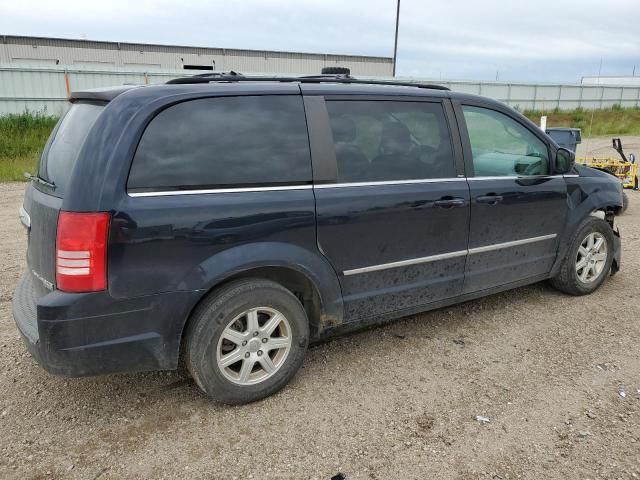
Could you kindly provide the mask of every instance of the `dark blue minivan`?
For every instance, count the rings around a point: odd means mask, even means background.
[[[48,372],[70,376],[185,367],[200,387],[213,398],[226,403],[246,403],[279,391],[301,367],[308,343],[353,329],[548,279],[556,288],[573,295],[591,294],[620,264],[620,241],[613,218],[622,205],[622,184],[608,173],[574,164],[574,153],[558,147],[548,136],[516,111],[493,100],[449,91],[439,86],[357,80],[345,75],[287,78],[212,75],[177,79],[165,85],[115,88],[72,93],[70,108],[54,129],[26,192],[20,215],[28,235],[27,269],[14,298],[14,317],[29,351]]]

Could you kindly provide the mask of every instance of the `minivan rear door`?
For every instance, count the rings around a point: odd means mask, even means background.
[[[23,206],[23,217],[27,219],[28,237],[27,262],[29,273],[32,277],[36,299],[55,288],[55,256],[58,216],[72,171],[86,137],[103,108],[103,104],[91,103],[74,103],[54,128],[41,156],[35,177],[26,190]]]
[[[343,292],[346,321],[355,321],[397,312],[408,312],[417,307],[459,295],[463,286],[469,223],[469,190],[464,176],[457,131],[450,128],[450,106],[447,98],[380,96],[375,97],[330,95],[321,96],[305,95],[305,106],[308,119],[314,169],[314,188],[316,199],[318,247],[330,261],[339,276]]]

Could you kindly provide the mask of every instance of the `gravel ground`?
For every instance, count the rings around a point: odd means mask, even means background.
[[[624,248],[623,269],[592,296],[576,298],[557,293],[544,283],[398,321],[387,326],[344,337],[311,349],[303,368],[288,388],[268,399],[248,406],[229,407],[211,403],[190,381],[172,373],[127,374],[84,379],[65,379],[48,375],[26,354],[11,317],[10,300],[24,264],[25,236],[17,217],[24,184],[0,184],[0,241],[3,265],[0,281],[0,478],[257,478],[327,479],[341,471],[349,479],[459,478],[464,479],[621,479],[640,478],[640,361],[639,282],[636,272],[640,266],[640,194],[631,191],[629,213],[619,218]],[[476,421],[478,415],[489,418],[489,424]]]
[[[576,157],[608,157],[616,159],[620,159],[619,155],[612,147],[612,139],[616,136],[601,137],[583,138],[582,143],[577,146]],[[634,152],[640,162],[640,137],[634,136],[617,136],[621,139],[624,151],[627,155]]]

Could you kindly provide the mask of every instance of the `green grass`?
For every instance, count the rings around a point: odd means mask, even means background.
[[[547,127],[572,127],[581,129],[583,138],[598,136],[615,135],[640,135],[640,108],[622,108],[617,105],[611,108],[593,111],[580,109],[565,111],[556,109],[551,111],[525,111],[524,115],[538,125],[542,115],[547,115]]]
[[[25,181],[24,172],[34,172],[41,152],[51,132],[57,121],[57,117],[29,113],[0,116],[0,181]]]

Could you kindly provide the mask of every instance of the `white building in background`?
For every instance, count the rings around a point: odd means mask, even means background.
[[[9,66],[91,68],[102,70],[114,69],[154,71],[171,70],[237,71],[243,73],[260,72],[271,73],[320,74],[322,67],[339,66],[349,67],[353,75],[372,76],[392,76],[392,58],[365,56],[234,49],[132,43],[4,35],[0,37],[0,63]]]
[[[619,86],[640,87],[640,76],[583,76],[581,79],[581,85],[592,85],[615,86]]]

